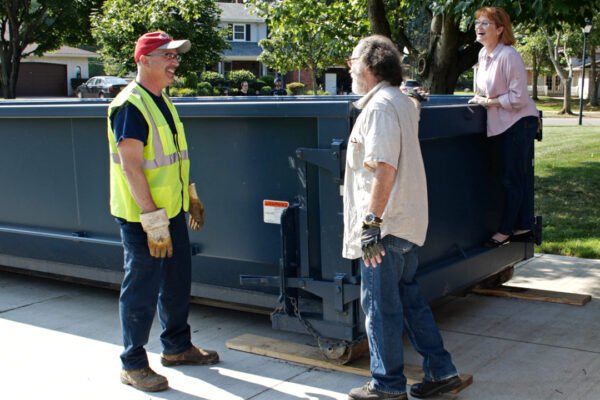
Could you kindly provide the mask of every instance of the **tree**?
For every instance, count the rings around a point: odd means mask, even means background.
[[[455,0],[437,1],[367,0],[372,32],[385,34],[390,31],[392,40],[401,48],[406,47],[413,56],[419,57],[419,74],[432,93],[452,93],[459,76],[476,63],[479,50],[482,46],[476,42],[473,27],[474,15],[477,9],[490,4],[488,0]],[[504,8],[510,15],[513,21],[525,23],[533,21],[540,27],[544,26],[551,31],[561,22],[571,22],[582,21],[585,16],[590,16],[599,11],[600,3],[596,0],[534,0],[530,1],[512,0],[496,0],[493,5]],[[429,21],[428,27],[428,42],[426,48],[414,43],[410,28],[414,29],[414,21],[425,18]]]
[[[547,45],[544,32],[532,26],[528,27],[520,24],[515,31],[519,33],[516,35],[517,43],[515,47],[522,57],[527,65],[531,65],[533,74],[532,81],[532,98],[538,101],[538,89],[537,82],[541,71],[549,71],[551,66],[547,54]]]
[[[553,37],[546,28],[542,29],[545,36],[549,58],[563,85],[563,106],[558,114],[574,114],[571,107],[571,90],[573,75],[573,66],[572,62],[576,52],[575,49],[579,49],[583,46],[580,38],[581,34],[571,25],[564,23],[557,28]]]
[[[190,40],[192,44],[190,51],[183,57],[178,70],[181,75],[198,71],[198,67],[218,62],[224,49],[229,47],[225,40],[226,32],[218,28],[220,10],[214,0],[106,0],[100,12],[92,17],[92,33],[101,49],[100,53],[107,64],[106,71],[119,75],[136,70],[133,56],[137,38],[147,32],[158,30],[164,31],[176,39],[185,38]]]
[[[402,49],[406,48],[412,56],[418,59],[418,72],[425,86],[433,93],[452,93],[460,75],[475,64],[481,45],[476,42],[473,29],[467,29],[472,23],[476,11],[485,1],[459,1],[427,2],[384,0],[367,0],[372,33],[391,34],[391,39]],[[415,27],[413,22],[418,20],[420,24]],[[415,37],[421,39],[419,43],[415,43]],[[421,40],[425,35],[426,41]]]
[[[589,86],[589,103],[594,106],[599,106],[598,91],[598,86],[600,82],[600,73],[596,66],[596,51],[600,43],[600,18],[597,14],[592,21],[593,28],[588,38],[589,42],[588,47],[590,60],[591,66],[590,65]]]
[[[324,69],[331,66],[342,64],[360,38],[367,33],[367,18],[364,0],[346,0],[342,1],[322,0],[282,0],[274,2],[267,0],[248,0],[247,2],[255,7],[255,11],[260,17],[265,18],[269,27],[269,37],[260,41],[259,45],[264,48],[259,61],[283,73],[297,69],[308,69],[311,74],[313,89],[316,90],[316,76]]]
[[[2,84],[2,95],[8,99],[15,98],[20,64],[22,58],[32,55],[42,55],[46,52],[57,49],[64,43],[76,44],[81,42],[89,31],[89,25],[86,21],[91,12],[101,4],[102,0],[74,0],[70,1],[60,0],[0,0],[0,80]]]

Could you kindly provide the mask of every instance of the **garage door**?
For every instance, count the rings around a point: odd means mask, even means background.
[[[18,97],[27,96],[67,96],[67,65],[44,63],[21,63],[17,85],[16,94]]]

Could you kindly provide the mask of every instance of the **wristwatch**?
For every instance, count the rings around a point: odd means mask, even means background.
[[[375,223],[380,224],[384,221],[373,213],[371,212],[365,216],[364,221],[367,224],[371,224]]]

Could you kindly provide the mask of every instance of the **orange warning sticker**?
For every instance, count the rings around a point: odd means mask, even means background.
[[[283,211],[289,207],[289,202],[285,201],[269,200],[263,200],[263,219],[265,223],[280,224]]]

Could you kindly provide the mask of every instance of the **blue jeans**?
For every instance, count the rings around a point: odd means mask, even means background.
[[[533,172],[532,155],[533,142],[538,128],[538,118],[532,116],[522,118],[500,135],[503,167],[504,206],[502,218],[498,232],[509,236],[515,230],[529,230],[533,228],[534,216]]]
[[[192,347],[190,328],[187,322],[189,311],[189,301],[191,289],[191,252],[185,214],[182,212],[170,220],[169,229],[173,244],[173,258],[155,258],[150,255],[147,243],[147,236],[139,223],[128,222],[118,218],[124,250],[124,267],[125,273],[121,288],[119,306],[124,350],[121,355],[123,369],[130,370],[148,367],[148,359],[145,349],[157,307],[162,331],[160,338],[164,354],[178,354]]]
[[[451,356],[444,348],[442,338],[434,320],[429,305],[425,302],[415,278],[418,262],[415,245],[410,242],[387,234],[382,240],[386,253],[382,261],[376,268],[366,267],[361,258],[361,305],[366,317],[365,325],[369,343],[372,381],[371,385],[381,392],[400,394],[406,392],[406,378],[403,373],[404,364],[403,351],[403,330],[405,329],[413,346],[423,357],[423,370],[426,380],[439,381],[457,375],[457,371],[451,360]]]

